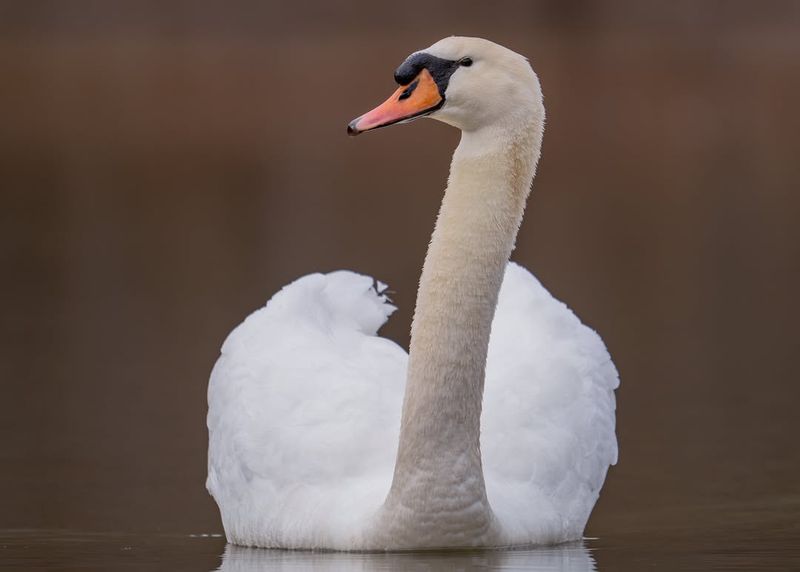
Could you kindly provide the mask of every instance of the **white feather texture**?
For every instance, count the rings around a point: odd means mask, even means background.
[[[358,548],[386,496],[393,476],[408,355],[399,345],[375,334],[395,308],[374,290],[372,278],[344,271],[306,276],[285,287],[230,334],[210,378],[208,423],[210,435],[208,488],[220,506],[227,538],[238,544],[272,547]],[[499,545],[544,544],[580,538],[610,464],[616,461],[613,390],[618,384],[616,371],[600,338],[542,286],[527,270],[511,262],[507,267],[492,328],[487,366],[481,441],[488,498],[504,533]]]
[[[397,446],[407,354],[397,344],[375,334],[395,308],[374,290],[371,278],[344,271],[306,276],[285,287],[263,308],[253,313],[227,337],[210,379],[208,425],[210,435],[208,488],[219,504],[228,540],[244,545],[302,547],[347,547],[352,541],[353,528],[380,505],[388,489]]]

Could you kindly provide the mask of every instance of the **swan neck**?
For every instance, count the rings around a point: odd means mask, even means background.
[[[498,294],[520,224],[539,152],[542,126],[527,124],[513,129],[464,132],[452,160],[449,181],[422,271],[411,335],[408,375],[402,417],[397,463],[387,506],[402,506],[405,513],[436,513],[432,520],[440,530],[448,530],[447,515],[451,515],[459,528],[472,521],[477,534],[488,533],[492,519],[486,496],[480,453],[480,422],[487,351]],[[458,503],[452,504],[453,489],[463,494]],[[463,510],[475,518],[464,518]]]

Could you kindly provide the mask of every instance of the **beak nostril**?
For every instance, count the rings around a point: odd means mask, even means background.
[[[420,81],[417,79],[410,84],[400,95],[398,98],[398,102],[408,98],[413,92],[417,87]]]

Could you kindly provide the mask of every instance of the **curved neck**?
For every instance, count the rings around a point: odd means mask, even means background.
[[[484,375],[491,325],[507,261],[513,248],[538,158],[542,134],[542,123],[530,119],[503,130],[465,132],[453,156],[449,181],[423,268],[411,334],[409,366],[396,467],[387,505],[402,506],[406,513],[424,514],[434,516],[437,534],[448,531],[447,514],[463,536],[466,510],[473,518],[476,535],[487,533],[491,522],[482,471],[479,444]],[[459,490],[457,507],[453,505],[452,490]]]

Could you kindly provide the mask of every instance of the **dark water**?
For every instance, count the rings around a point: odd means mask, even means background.
[[[714,513],[722,520],[712,528],[697,527],[697,513],[680,514],[680,524],[664,527],[664,522],[642,522],[642,531],[613,535],[602,539],[588,538],[578,543],[529,549],[370,554],[267,550],[226,545],[224,539],[215,533],[174,534],[81,533],[77,532],[21,530],[0,532],[0,567],[30,570],[215,570],[231,572],[252,572],[266,570],[316,571],[387,570],[525,570],[547,572],[627,571],[654,570],[795,570],[800,568],[800,525],[796,519],[798,499],[773,506],[715,507]],[[652,514],[653,519],[664,518],[662,514]]]
[[[0,567],[40,570],[350,568],[639,570],[648,569],[799,570],[800,468],[798,409],[800,390],[800,3],[789,1],[547,1],[380,3],[372,1],[279,3],[266,0],[69,2],[0,0],[0,479]],[[216,506],[205,491],[207,378],[226,333],[283,285],[305,273],[348,268],[375,275],[392,286],[399,309],[382,333],[406,344],[416,284],[458,134],[445,126],[426,120],[351,139],[344,134],[347,122],[384,99],[393,88],[392,71],[405,56],[452,32],[489,37],[529,56],[543,83],[548,121],[540,167],[514,256],[603,337],[622,376],[618,400],[619,464],[611,470],[581,546],[531,551],[404,555],[311,554],[228,549],[221,538],[196,535],[222,533]]]

